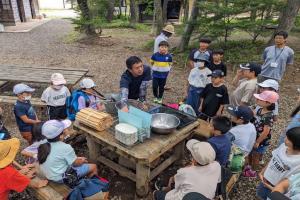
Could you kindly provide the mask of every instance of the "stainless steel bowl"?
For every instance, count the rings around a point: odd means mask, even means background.
[[[170,114],[162,113],[157,113],[152,115],[151,128],[154,133],[161,134],[168,134],[174,131],[179,126],[180,122],[180,120],[175,116]]]

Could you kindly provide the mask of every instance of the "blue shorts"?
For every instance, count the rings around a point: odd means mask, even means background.
[[[73,167],[76,171],[79,178],[81,178],[87,175],[89,172],[90,171],[89,164],[82,164],[82,165],[77,167]]]
[[[264,185],[261,181],[257,187],[256,194],[256,196],[261,200],[267,200],[270,195],[272,191],[268,188],[264,186]]]
[[[264,154],[266,152],[269,145],[264,145],[266,146],[260,146],[256,149],[253,149],[255,153],[256,152],[260,154]]]

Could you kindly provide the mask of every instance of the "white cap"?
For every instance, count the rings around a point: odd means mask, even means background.
[[[53,85],[61,85],[66,84],[66,80],[65,80],[63,75],[60,73],[53,73],[51,76],[51,81]]]
[[[264,81],[263,82],[258,84],[260,87],[267,88],[272,88],[277,91],[279,90],[279,85],[277,81],[272,79],[268,79]]]
[[[13,93],[17,95],[22,93],[25,92],[31,93],[35,91],[35,89],[28,86],[28,85],[22,83],[20,84],[15,85],[13,89]]]
[[[89,78],[84,78],[80,83],[80,87],[82,88],[86,88],[87,89],[92,88],[96,86],[93,80]]]
[[[52,139],[56,137],[61,134],[64,130],[65,129],[71,126],[72,122],[71,121],[67,119],[68,120],[61,120],[63,121],[55,120],[50,120],[44,123],[42,127],[42,135],[43,135],[48,139]]]
[[[205,142],[201,142],[197,140],[193,139],[192,139],[188,141],[186,145],[187,148],[191,153],[194,159],[201,165],[206,165],[214,161],[216,156],[215,150],[213,148],[209,143]]]

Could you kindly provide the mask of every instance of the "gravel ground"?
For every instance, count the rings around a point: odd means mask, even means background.
[[[48,67],[62,67],[85,68],[90,70],[89,74],[93,75],[100,91],[105,92],[118,92],[119,78],[125,67],[125,61],[128,56],[133,55],[138,55],[147,63],[151,52],[147,52],[141,49],[147,40],[151,40],[152,36],[135,30],[123,29],[104,30],[104,35],[111,35],[111,38],[103,38],[97,39],[91,44],[85,41],[73,43],[65,43],[74,29],[68,20],[56,19],[38,27],[28,33],[4,33],[0,34],[0,58],[1,64],[28,65],[34,65]],[[265,157],[266,162],[269,159],[271,150],[276,146],[279,134],[283,131],[288,121],[290,112],[296,104],[296,88],[300,85],[299,73],[299,69],[295,68],[289,70],[287,75],[281,84],[280,98],[280,112],[279,121],[275,124],[273,134],[272,145]],[[112,186],[111,199],[120,199],[125,200],[134,199],[134,183],[117,175],[114,171],[104,166],[99,166],[101,173],[104,177],[109,177]],[[180,66],[175,66],[169,79],[168,84],[173,90],[166,92],[166,102],[176,102],[184,93],[184,85],[185,79]],[[231,195],[231,199],[237,200],[248,199],[255,199],[255,187],[258,181],[254,179],[249,179],[241,178]],[[15,136],[20,138],[19,134],[12,116],[11,107],[6,106],[5,110],[7,114],[6,122],[8,127]],[[22,192],[22,194],[13,194],[11,198],[16,200],[23,199],[35,199],[31,196]],[[81,150],[86,149],[85,145],[76,148],[79,155],[86,155],[87,152]],[[172,166],[165,173],[171,175],[175,172],[178,166]],[[299,40],[291,43],[296,47],[299,45]],[[171,40],[171,44],[179,40],[175,38]],[[232,72],[230,72],[227,80],[231,80]],[[26,145],[22,139],[22,147]],[[298,60],[296,66],[300,63]],[[22,161],[20,157],[17,158]]]

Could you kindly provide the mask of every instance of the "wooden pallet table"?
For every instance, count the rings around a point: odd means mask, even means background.
[[[182,158],[184,152],[185,140],[191,135],[193,130],[199,125],[199,122],[197,121],[183,128],[168,135],[158,135],[152,134],[150,139],[146,140],[142,143],[137,144],[131,147],[127,147],[118,142],[110,131],[96,131],[79,123],[80,122],[75,121],[74,126],[86,134],[89,153],[89,156],[92,161],[97,161],[102,163],[117,171],[120,175],[128,178],[136,183],[136,192],[138,196],[146,196],[149,191],[149,182],[174,162]],[[135,163],[135,172],[132,171],[101,154],[101,146],[108,148],[120,156],[129,160]],[[172,155],[152,170],[150,166],[155,166],[154,163],[164,154],[172,149]]]

